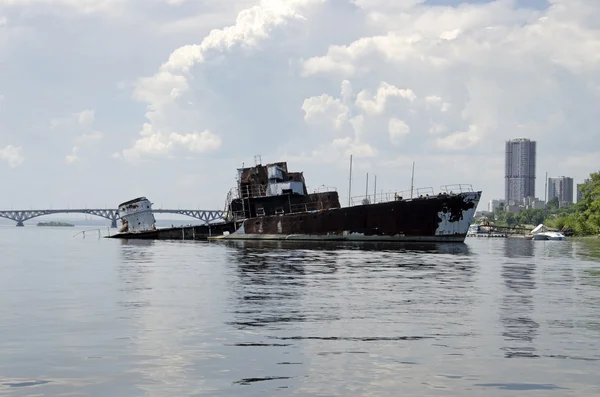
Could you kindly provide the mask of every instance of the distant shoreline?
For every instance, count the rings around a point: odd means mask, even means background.
[[[45,227],[74,227],[75,225],[70,223],[64,222],[55,221],[52,221],[48,222],[40,222],[36,225],[38,226]]]

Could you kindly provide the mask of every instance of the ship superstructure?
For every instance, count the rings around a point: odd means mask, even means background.
[[[122,226],[119,231],[122,232],[137,233],[150,231],[156,229],[155,225],[156,221],[152,209],[152,203],[145,197],[140,197],[138,198],[121,203],[118,207],[118,211],[120,218],[122,221]]]

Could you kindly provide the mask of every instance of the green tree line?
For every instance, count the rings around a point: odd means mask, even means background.
[[[581,186],[582,198],[578,203],[564,207],[560,207],[557,196],[548,202],[545,209],[524,209],[520,213],[516,214],[505,211],[503,207],[497,208],[494,213],[488,216],[488,220],[493,222],[498,225],[502,225],[511,227],[521,225],[536,225],[543,223],[551,227],[559,229],[567,228],[571,228],[575,235],[583,236],[596,234],[600,233],[600,172],[595,172],[590,175],[590,182]]]
[[[560,213],[553,217],[547,222],[549,226],[557,228],[571,227],[576,235],[591,235],[600,233],[600,172],[590,173],[590,182],[581,186],[582,198],[580,201],[572,206],[572,211],[565,213]]]

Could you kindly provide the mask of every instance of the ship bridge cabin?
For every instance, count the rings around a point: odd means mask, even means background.
[[[238,176],[237,197],[230,201],[229,209],[236,220],[265,216],[278,215],[288,213],[324,210],[334,208],[340,208],[338,193],[334,191],[315,193],[308,193],[302,172],[289,172],[285,161],[270,164],[238,169]]]

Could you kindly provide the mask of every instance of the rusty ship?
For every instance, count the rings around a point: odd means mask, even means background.
[[[467,185],[453,185],[460,188],[457,192],[451,191],[446,187],[441,193],[421,195],[414,198],[404,198],[397,194],[376,200],[362,199],[358,205],[341,206],[338,193],[334,188],[308,193],[303,172],[289,172],[286,161],[238,169],[237,187],[231,190],[228,197],[228,212],[230,221],[234,223],[235,232],[213,237],[210,239],[273,240],[319,240],[435,242],[464,242],[481,196],[481,191],[475,191]]]
[[[464,242],[481,196],[481,191],[475,191],[467,185],[454,185],[459,191],[452,191],[446,187],[438,194],[419,195],[413,198],[405,198],[396,193],[369,198],[360,198],[358,205],[341,206],[337,189],[325,187],[309,194],[303,172],[288,172],[287,162],[286,161],[237,169],[237,186],[231,189],[228,193],[222,221],[203,225],[163,228],[156,228],[150,202],[145,196],[119,204],[119,214],[123,225],[117,234],[109,237],[128,239],[257,240],[274,240],[408,242]]]

